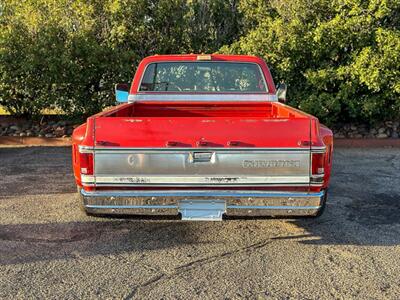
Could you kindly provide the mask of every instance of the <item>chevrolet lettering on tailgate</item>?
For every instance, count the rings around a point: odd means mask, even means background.
[[[295,168],[299,168],[300,166],[300,161],[298,160],[244,160],[243,163],[243,167],[246,168],[277,168],[282,167]]]

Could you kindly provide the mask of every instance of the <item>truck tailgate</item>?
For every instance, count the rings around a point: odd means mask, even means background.
[[[298,148],[300,142],[310,141],[310,118],[265,118],[219,117],[210,118],[190,117],[167,118],[161,117],[126,118],[122,117],[101,117],[95,119],[95,142],[99,145],[138,148],[165,148],[168,142],[177,142],[176,147],[198,147],[200,141],[206,142],[206,147],[226,147],[229,142],[237,141],[239,146],[266,148]]]
[[[292,119],[242,118],[190,118],[184,117],[176,118],[150,117],[144,118],[100,117],[95,120],[95,135],[96,145],[94,155],[95,186],[243,186],[307,186],[310,181],[310,147],[305,146],[310,139],[310,120],[306,118]]]

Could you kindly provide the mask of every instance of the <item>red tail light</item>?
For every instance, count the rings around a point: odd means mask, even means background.
[[[79,154],[80,162],[80,170],[81,174],[88,175],[93,175],[93,154],[91,153],[81,153]]]
[[[312,156],[312,175],[323,175],[324,173],[325,155],[325,153],[313,153]]]

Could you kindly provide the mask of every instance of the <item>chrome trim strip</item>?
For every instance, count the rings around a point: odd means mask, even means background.
[[[291,197],[295,198],[308,197],[322,197],[325,193],[322,191],[314,193],[294,192],[287,192],[261,191],[245,191],[241,190],[237,191],[215,190],[177,190],[149,191],[145,190],[137,191],[138,190],[130,191],[86,191],[82,189],[81,194],[85,197],[249,197],[253,198],[262,197],[262,198],[269,197]]]
[[[146,187],[190,187],[194,188],[199,187],[215,187],[215,184],[144,184],[115,184],[111,183],[103,184],[94,184],[96,185],[81,183],[85,186],[108,187],[141,187],[145,186]],[[256,187],[254,186],[261,187],[265,186],[272,187],[307,187],[311,184],[297,183],[279,183],[275,184],[230,184],[218,185],[225,187]]]
[[[322,174],[313,174],[312,173],[311,178],[323,178],[325,176],[323,172]]]
[[[95,176],[91,175],[87,175],[81,174],[81,182],[84,183],[94,183],[95,181]]]
[[[151,93],[138,93],[136,94],[130,94],[128,97],[128,102],[145,101],[179,101],[198,101],[202,102],[213,101],[220,101],[224,102],[235,101],[245,101],[247,102],[252,101],[261,102],[266,101],[273,102],[277,102],[278,100],[277,96],[272,94],[248,94],[244,93],[211,94],[189,94],[165,93],[161,94]]]
[[[86,204],[85,206],[86,208],[101,209],[176,209],[179,207],[176,205],[96,205]]]
[[[88,204],[90,205],[85,205],[86,208],[101,209],[157,209],[176,209],[179,207],[176,205],[92,205]],[[278,210],[317,210],[322,206],[255,206],[231,205],[227,205],[226,208],[229,209],[242,209],[249,210],[247,209]]]
[[[326,152],[325,148],[323,149],[316,149],[318,150],[311,149],[311,152],[314,153],[325,153]]]
[[[263,209],[278,210],[317,210],[322,206],[255,206],[237,205],[227,205],[227,209],[247,209],[245,210],[252,209],[258,209],[265,210]]]
[[[94,147],[88,146],[78,145],[78,151],[81,153],[93,153],[95,149]]]
[[[311,149],[316,151],[320,150],[323,151],[321,150],[326,150],[326,146],[311,146]]]
[[[85,150],[103,151],[124,151],[147,152],[172,152],[170,153],[185,151],[216,151],[239,152],[245,152],[250,151],[256,153],[263,151],[284,152],[288,151],[291,152],[293,151],[298,152],[306,152],[310,151],[310,148],[273,148],[251,147],[237,147],[233,148],[209,147],[200,147],[202,148],[195,147],[191,148],[187,147],[183,148],[170,148],[166,147],[162,148],[157,148],[131,147],[114,147],[98,146],[94,147],[86,146],[79,146],[80,153]],[[312,153],[325,152],[326,147],[318,147],[316,148],[312,147],[311,149]]]
[[[245,184],[267,184],[271,183],[275,184],[280,183],[310,183],[310,176],[247,176],[243,177],[239,176],[214,176],[210,175],[202,176],[97,176],[96,174],[95,179],[96,184],[117,183],[139,184],[144,186],[148,184],[173,184],[171,185],[180,184],[206,184],[219,185],[232,184],[236,185]],[[86,182],[82,177],[82,182]],[[89,181],[88,183],[94,182],[93,181]]]

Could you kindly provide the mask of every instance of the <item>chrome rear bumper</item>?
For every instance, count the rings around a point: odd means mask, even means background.
[[[193,220],[221,220],[224,214],[228,216],[311,216],[316,215],[323,205],[325,192],[311,193],[285,192],[255,191],[230,191],[208,190],[186,190],[152,191],[101,191],[89,192],[82,189],[81,193],[86,211],[92,214],[139,215],[182,215],[182,219]]]

